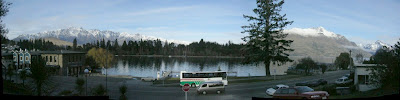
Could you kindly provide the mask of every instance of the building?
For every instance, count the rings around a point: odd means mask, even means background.
[[[69,76],[73,76],[78,75],[81,73],[83,73],[84,67],[83,65],[85,60],[85,52],[72,51],[66,50],[60,50],[58,51],[45,51],[41,52],[41,56],[44,60],[45,58],[46,64],[47,66],[55,69],[56,74]]]
[[[14,63],[13,62],[13,53],[11,52],[5,51],[1,51],[1,56],[2,56],[1,60],[2,68],[2,72],[5,73],[5,72],[8,68],[13,67]]]
[[[19,50],[13,50],[12,53],[12,60],[13,60],[15,67],[14,65],[14,69],[21,69],[25,68],[30,67],[31,63],[31,59],[32,55],[31,52],[27,51],[26,49],[24,50],[19,49],[21,50],[17,51]],[[35,53],[36,54],[32,56],[40,56],[39,54]]]
[[[374,67],[381,67],[383,66],[379,66],[376,64],[355,64],[354,66],[355,70],[354,81],[354,85],[355,85],[357,90],[360,91],[366,91],[378,88],[378,87],[373,84],[372,85],[370,80],[372,79],[371,77],[372,73],[371,75],[371,70],[367,70]]]
[[[67,50],[51,51],[31,51],[23,50],[19,49],[21,50],[14,50],[10,52],[6,51],[2,51],[2,68],[5,69],[11,68],[15,70],[26,68],[30,68],[31,64],[31,59],[39,58],[39,57],[43,58],[46,62],[46,67],[47,67],[52,70],[52,74],[59,75],[71,76],[75,75],[79,75],[79,73],[83,73],[83,64],[85,60],[85,52],[71,51]]]

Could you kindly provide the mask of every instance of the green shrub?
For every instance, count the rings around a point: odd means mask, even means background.
[[[68,96],[72,95],[72,91],[70,90],[63,90],[65,91],[61,91],[58,95],[64,96]]]
[[[336,90],[336,85],[332,84],[328,84],[328,85],[323,86],[321,90],[323,91],[327,91],[330,95],[337,95]]]
[[[126,93],[127,89],[127,87],[125,85],[121,85],[123,86],[120,86],[119,90],[121,94],[125,95],[124,94]]]
[[[127,98],[125,94],[127,90],[127,89],[126,85],[121,85],[123,86],[120,86],[119,90],[121,94],[120,99],[121,100],[127,100]]]
[[[93,95],[96,96],[105,96],[106,94],[106,90],[102,84],[97,85],[94,89],[93,87],[92,91]]]
[[[76,83],[76,87],[75,88],[80,96],[81,94],[82,96],[84,89],[83,85],[85,84],[85,83],[84,79],[80,78],[78,78],[75,83]]]

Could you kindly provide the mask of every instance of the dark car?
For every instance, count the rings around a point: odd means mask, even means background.
[[[315,87],[320,85],[324,85],[327,84],[327,81],[323,79],[319,79],[318,81],[313,81],[305,82],[297,83],[294,85],[299,86],[304,86]]]
[[[273,94],[273,98],[284,99],[328,99],[329,95],[328,92],[324,91],[315,91],[311,88],[307,86],[294,86],[296,87],[283,88],[276,90],[277,91]]]

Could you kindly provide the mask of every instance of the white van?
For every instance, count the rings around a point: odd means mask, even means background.
[[[200,85],[199,86],[197,89],[197,93],[207,94],[208,93],[215,93],[219,94],[223,92],[225,92],[225,90],[224,83],[222,82],[205,82]]]

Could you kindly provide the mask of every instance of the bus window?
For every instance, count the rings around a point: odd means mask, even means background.
[[[190,73],[183,73],[183,78],[191,78],[192,76],[192,74]]]
[[[221,73],[222,74],[222,78],[224,81],[227,77],[226,73]]]
[[[200,73],[198,77],[201,78],[208,78],[208,75],[205,73]]]
[[[214,74],[215,73],[209,73],[208,77],[209,75],[209,78],[215,77]]]

